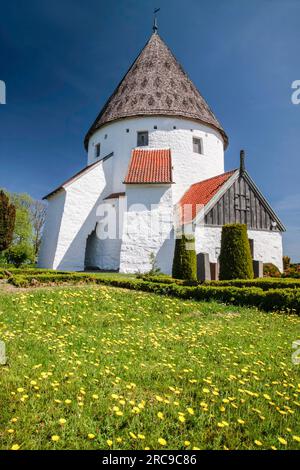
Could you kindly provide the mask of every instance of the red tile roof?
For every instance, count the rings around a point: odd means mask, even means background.
[[[172,166],[171,153],[170,149],[133,149],[127,175],[125,179],[124,183],[129,184],[138,184],[161,183],[172,183]]]
[[[194,184],[188,189],[179,202],[181,209],[186,206],[182,217],[185,223],[194,219],[201,207],[206,205],[236,171],[237,170],[233,170],[228,172],[224,173],[203,181]],[[192,207],[189,210],[189,204]]]

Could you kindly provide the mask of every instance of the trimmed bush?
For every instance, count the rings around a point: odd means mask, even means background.
[[[222,231],[220,261],[220,280],[241,279],[252,279],[254,275],[249,241],[247,234],[247,226],[243,224],[228,224],[223,226]]]
[[[193,280],[197,280],[197,259],[195,249],[195,240],[193,236],[182,235],[182,237],[176,239],[174,255],[172,273],[173,277],[178,279]]]
[[[97,274],[76,273],[64,274],[55,274],[24,275],[16,274],[7,281],[18,287],[25,287],[39,285],[47,285],[51,284],[62,285],[66,283],[75,285],[78,284],[99,284],[116,287],[177,297],[183,299],[192,299],[200,301],[216,301],[236,305],[257,307],[257,308],[268,311],[285,311],[293,313],[300,313],[300,289],[283,288],[279,289],[270,289],[266,291],[258,287],[246,287],[203,285],[189,286],[186,282],[180,281],[169,283],[144,281],[140,279],[118,278],[114,278]]]

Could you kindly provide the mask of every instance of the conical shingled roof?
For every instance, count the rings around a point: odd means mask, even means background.
[[[85,146],[87,147],[90,136],[98,129],[108,122],[128,117],[153,115],[176,116],[194,119],[210,126],[220,131],[224,139],[225,145],[229,144],[228,139],[222,127],[197,89],[182,68],[172,53],[157,33],[153,33],[150,39],[99,114],[85,138]]]

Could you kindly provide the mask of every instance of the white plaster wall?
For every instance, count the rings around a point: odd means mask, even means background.
[[[47,213],[45,225],[43,232],[42,240],[40,249],[38,262],[38,266],[42,268],[53,268],[55,255],[57,249],[57,245],[59,238],[60,229],[64,211],[66,193],[64,190],[54,195],[49,199],[47,209]]]
[[[149,144],[147,148],[171,148],[172,153],[173,177],[176,184],[173,189],[173,198],[174,204],[178,201],[191,184],[206,179],[224,172],[224,146],[221,134],[209,127],[188,119],[157,116],[146,117],[130,118],[109,123],[94,133],[90,139],[88,151],[88,164],[95,162],[95,144],[100,143],[101,147],[100,159],[113,152],[113,177],[112,192],[118,192],[125,191],[124,181],[127,171],[132,149],[137,147],[137,131],[149,131]],[[204,155],[193,153],[192,137],[202,137]]]
[[[127,185],[127,209],[124,214],[123,232],[120,259],[120,272],[129,273],[145,272],[149,271],[151,267],[150,258],[151,253],[155,254],[157,264],[161,271],[167,274],[171,274],[174,249],[173,217],[172,186],[154,185]]]
[[[119,269],[120,263],[121,242],[124,210],[124,204],[125,196],[118,199],[112,199],[103,201],[100,205],[103,209],[104,216],[99,219],[97,229],[93,232],[92,236],[89,240],[86,255],[86,266],[91,267],[98,268],[102,270],[107,270],[114,271]],[[108,237],[107,235],[109,228],[112,230]]]
[[[254,240],[254,259],[266,263],[273,263],[282,273],[283,269],[283,263],[282,259],[283,255],[282,238],[282,233],[278,232],[254,231],[248,230],[248,237]]]
[[[283,253],[282,248],[282,234],[279,232],[272,232],[248,230],[248,238],[253,239],[254,241],[254,259],[266,263],[272,263],[277,266],[280,271],[283,271],[282,258]],[[196,253],[204,252],[209,254],[210,262],[217,262],[220,252],[222,227],[197,226],[195,231],[196,245]]]
[[[90,169],[75,180],[64,187],[64,201],[62,205],[61,195],[50,197],[49,202],[50,212],[47,218],[46,226],[49,227],[43,235],[43,248],[39,263],[41,267],[64,270],[77,271],[84,269],[84,265],[86,242],[88,235],[94,230],[96,223],[96,211],[99,204],[103,197],[107,195],[111,190],[111,158],[102,164],[102,162]],[[56,244],[50,241],[56,239]],[[55,202],[55,199],[61,203]]]

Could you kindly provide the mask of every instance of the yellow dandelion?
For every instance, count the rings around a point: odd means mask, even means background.
[[[119,410],[117,411],[116,412],[116,416],[123,416],[123,412]]]
[[[133,432],[129,432],[130,437],[133,439],[137,439],[137,437]]]
[[[92,440],[95,438],[95,435],[91,433],[89,433],[88,436],[89,439]]]
[[[62,418],[60,419],[58,420],[60,421],[58,421],[60,425],[64,425],[66,423],[66,419]]]
[[[186,421],[185,417],[181,415],[178,417],[178,420],[183,423]]]
[[[145,436],[142,434],[138,434],[138,438],[141,440],[145,440]]]
[[[65,402],[65,404],[68,404],[66,405],[71,404],[71,400],[70,399],[66,399]]]
[[[20,445],[16,444],[13,444],[11,448],[11,450],[16,451],[20,449]]]
[[[278,440],[281,444],[286,445],[287,445],[287,441],[283,438],[282,437],[278,437]]]
[[[163,420],[164,418],[164,414],[162,412],[158,412],[157,415],[159,419]]]
[[[245,421],[243,419],[239,419],[237,420],[239,424],[245,424]]]
[[[190,415],[194,415],[194,410],[191,408],[187,408],[187,410]]]
[[[57,435],[53,435],[51,438],[52,441],[55,442],[59,441],[60,439],[61,438]]]
[[[185,447],[189,447],[191,443],[189,442],[191,441],[184,441],[184,445]]]
[[[158,442],[161,446],[163,446],[167,445],[167,441],[165,439],[161,438],[160,439],[159,437]]]
[[[296,435],[291,436],[293,437],[293,440],[297,441],[295,442],[300,442],[300,437]]]
[[[98,400],[99,396],[97,394],[93,394],[92,397],[94,400]]]
[[[257,440],[254,441],[257,446],[262,446],[263,445],[261,441]]]
[[[111,447],[113,445],[113,441],[109,439],[106,441],[109,447]]]

